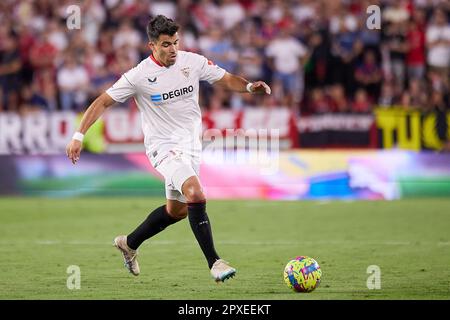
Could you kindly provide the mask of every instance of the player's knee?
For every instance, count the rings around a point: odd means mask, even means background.
[[[187,217],[188,213],[187,206],[183,206],[185,207],[177,208],[170,208],[167,212],[170,216],[176,219],[183,219]]]
[[[184,196],[188,202],[188,203],[192,203],[205,202],[206,200],[205,196],[203,192],[200,188],[193,187],[190,187],[186,188]]]

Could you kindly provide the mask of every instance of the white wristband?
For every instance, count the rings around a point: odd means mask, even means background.
[[[249,82],[246,86],[246,90],[250,93],[252,93],[251,86],[254,84],[250,82],[250,84]]]
[[[85,135],[79,132],[75,132],[72,138],[72,139],[77,140],[81,142],[83,141],[84,136]]]

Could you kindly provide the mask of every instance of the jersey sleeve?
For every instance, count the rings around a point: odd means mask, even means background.
[[[136,87],[134,84],[133,80],[135,76],[135,67],[121,76],[110,88],[105,91],[111,98],[117,102],[123,103],[129,98],[136,94]]]
[[[200,56],[201,58],[199,62],[200,64],[200,81],[207,81],[211,84],[219,80],[225,75],[226,71],[226,70],[213,63],[213,62],[202,56]]]

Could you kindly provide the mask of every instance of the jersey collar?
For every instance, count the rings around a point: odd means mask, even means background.
[[[151,60],[153,60],[154,63],[161,67],[166,67],[158,61],[157,61],[153,55],[153,52],[150,56]]]

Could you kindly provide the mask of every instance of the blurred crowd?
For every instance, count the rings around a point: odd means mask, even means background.
[[[218,87],[202,83],[200,105],[207,110],[228,108],[239,109],[249,106],[287,106],[299,114],[342,113],[369,113],[378,105],[385,107],[398,106],[426,111],[437,109],[444,111],[449,108],[450,32],[450,1],[442,0],[229,0],[189,0],[167,1],[131,0],[1,0],[0,5],[0,111],[66,110],[81,111],[125,72],[150,54],[146,29],[149,19],[158,14],[166,15],[180,24],[180,49],[201,53],[230,72],[238,74],[250,80],[264,80],[272,86],[272,96],[256,96],[230,93]],[[365,11],[369,5],[378,5],[381,9],[381,29],[369,29],[366,23],[371,14]],[[68,29],[67,18],[74,12],[69,9],[72,4],[80,7],[80,29]]]

